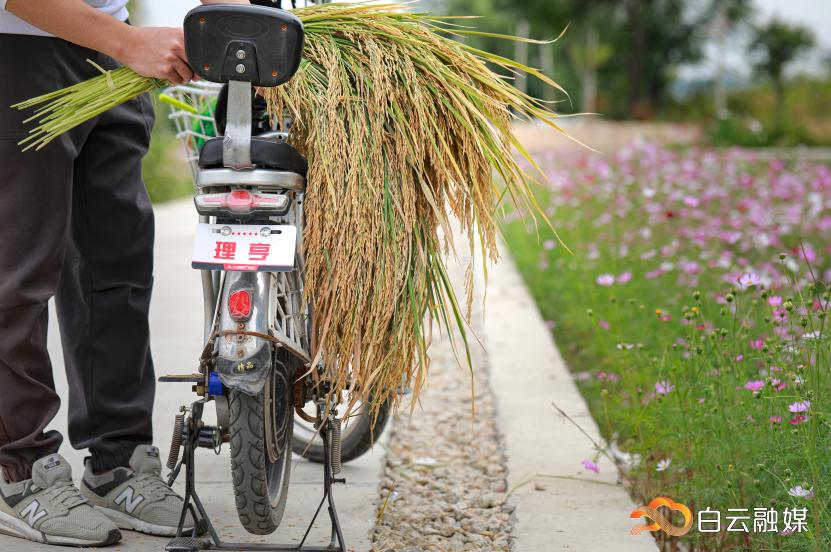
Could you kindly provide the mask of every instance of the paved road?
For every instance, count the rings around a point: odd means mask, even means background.
[[[157,374],[194,372],[201,348],[202,328],[201,288],[198,273],[189,267],[190,253],[196,216],[190,199],[162,205],[156,208],[157,225],[155,286],[151,317],[152,344]],[[383,458],[382,444],[378,444],[373,451],[343,468],[348,484],[336,486],[335,493],[347,542],[356,552],[370,550],[370,534],[375,516],[380,468]],[[267,539],[246,534],[237,521],[229,475],[229,458],[227,448],[219,457],[208,451],[199,451],[197,459],[199,484],[204,502],[224,538],[263,542]],[[318,466],[300,459],[294,465],[286,517],[278,532],[267,538],[269,542],[294,542],[294,537],[302,533],[320,498],[322,472]],[[154,419],[157,443],[166,456],[174,416],[180,405],[195,398],[187,384],[159,384]],[[129,552],[162,551],[167,540],[126,532],[122,544],[106,550]],[[62,397],[68,396],[56,322],[53,318],[50,324],[49,346],[52,357],[58,390]],[[0,551],[37,552],[55,551],[54,548],[0,535]],[[84,452],[74,451],[67,441],[61,452],[72,464],[76,483],[82,472]],[[53,427],[66,434],[66,408],[63,404]],[[328,541],[325,523],[319,524],[319,530],[311,536]]]

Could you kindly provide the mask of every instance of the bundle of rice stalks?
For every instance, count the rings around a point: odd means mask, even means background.
[[[25,146],[23,152],[33,148],[40,150],[55,138],[114,107],[143,94],[168,85],[167,81],[143,77],[125,66],[111,71],[106,71],[91,61],[87,60],[102,72],[101,76],[10,106],[21,110],[41,106],[25,122],[37,121],[37,127],[32,130],[27,137],[17,144]]]
[[[315,310],[315,354],[337,370],[337,387],[344,388],[352,379],[353,398],[376,405],[396,397],[399,386],[410,385],[416,398],[427,377],[429,361],[427,349],[433,320],[461,335],[458,351],[472,370],[465,324],[473,294],[473,271],[468,267],[466,290],[467,309],[457,300],[444,265],[453,248],[450,218],[458,220],[473,258],[477,252],[487,261],[497,260],[496,213],[505,192],[523,208],[539,212],[529,188],[530,178],[516,162],[514,149],[534,164],[511,131],[514,118],[538,119],[558,130],[553,113],[541,102],[518,91],[502,74],[525,72],[556,88],[557,84],[537,71],[454,40],[453,36],[481,34],[446,19],[409,11],[401,5],[328,4],[295,10],[307,32],[302,65],[296,76],[283,87],[261,90],[275,119],[288,115],[294,119],[292,141],[309,159],[304,245],[307,262],[306,293]],[[103,77],[20,105],[25,108],[51,101],[37,113],[40,124],[29,144],[41,147],[61,131],[110,100],[112,106],[125,100],[123,74],[118,74],[115,91],[100,88]],[[134,75],[129,90],[153,85],[152,80]]]

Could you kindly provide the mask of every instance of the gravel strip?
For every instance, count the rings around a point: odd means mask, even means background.
[[[475,417],[471,412],[470,372],[457,364],[447,339],[434,335],[428,383],[412,416],[405,407],[394,417],[388,448],[379,504],[379,516],[373,537],[373,547],[376,552],[465,551],[509,551],[511,547],[512,509],[506,504],[507,474],[503,444],[496,425],[495,399],[488,383],[487,354],[472,340],[475,375]],[[481,314],[474,313],[474,319],[481,319]]]

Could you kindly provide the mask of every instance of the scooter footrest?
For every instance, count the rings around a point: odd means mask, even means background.
[[[165,548],[166,552],[197,552],[211,548],[211,542],[207,539],[195,537],[176,537],[169,541]]]
[[[184,383],[201,383],[205,381],[205,374],[194,373],[192,374],[170,374],[159,377],[158,382]]]

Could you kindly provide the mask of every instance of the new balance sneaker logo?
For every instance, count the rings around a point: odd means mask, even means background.
[[[27,522],[32,528],[41,519],[47,515],[46,510],[40,510],[40,503],[36,500],[34,500],[20,512],[19,516]]]
[[[129,486],[124,489],[119,494],[114,500],[116,505],[123,506],[127,513],[132,514],[138,506],[145,498],[141,495],[136,495],[133,487]]]
[[[60,457],[53,455],[45,458],[41,460],[42,466],[43,464],[44,469],[48,470],[52,469],[61,465]]]

